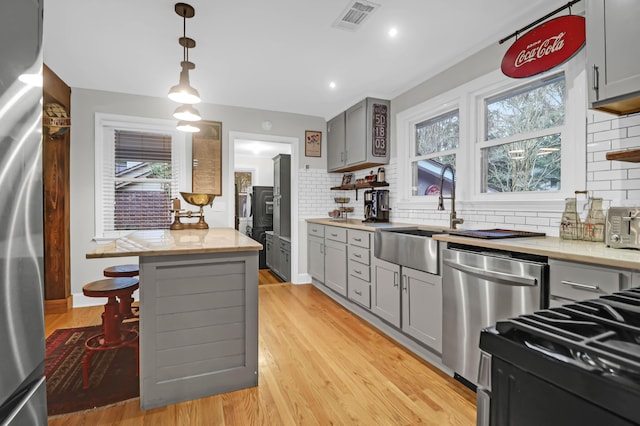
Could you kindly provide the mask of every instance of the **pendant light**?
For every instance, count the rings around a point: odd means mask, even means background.
[[[179,83],[170,89],[168,96],[173,101],[185,104],[194,104],[200,102],[199,92],[190,85],[189,76],[189,70],[195,69],[195,64],[188,60],[188,49],[195,47],[196,43],[193,39],[186,37],[186,19],[191,18],[195,15],[195,11],[193,7],[185,3],[175,3],[175,11],[179,16],[183,17],[183,37],[179,38],[179,43],[183,48],[183,60],[180,65],[182,69],[180,75]]]
[[[201,119],[200,113],[191,105],[187,104],[183,104],[174,111],[173,116],[175,118],[182,121],[187,121],[191,122],[200,121]]]
[[[177,130],[185,132],[192,133],[199,132],[200,128],[196,126],[193,122],[185,121],[179,121],[176,127]]]

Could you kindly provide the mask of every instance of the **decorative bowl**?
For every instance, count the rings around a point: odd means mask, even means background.
[[[334,200],[337,203],[349,203],[350,199],[349,197],[335,197]]]
[[[187,203],[197,206],[201,207],[207,205],[211,206],[214,200],[215,196],[214,194],[184,192],[180,192],[181,195]]]

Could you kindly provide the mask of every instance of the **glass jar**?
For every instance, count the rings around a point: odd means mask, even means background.
[[[581,223],[580,218],[577,213],[576,204],[576,197],[565,198],[565,208],[560,223],[560,238],[570,240],[581,239]]]
[[[604,241],[605,217],[602,208],[602,198],[591,198],[591,204],[587,218],[584,227],[584,234],[583,238],[584,240],[600,242]]]

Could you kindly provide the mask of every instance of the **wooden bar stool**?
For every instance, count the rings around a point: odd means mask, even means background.
[[[110,278],[131,277],[135,277],[139,275],[139,264],[125,264],[123,265],[117,265],[108,267],[103,270],[104,276]],[[124,319],[139,317],[132,310],[132,304],[134,300],[132,296],[135,289],[128,295],[125,295],[119,298],[120,312]]]
[[[102,332],[87,339],[85,343],[85,354],[82,360],[83,378],[83,386],[86,390],[89,386],[89,371],[92,356],[97,352],[117,349],[128,345],[135,349],[137,366],[139,362],[138,335],[137,331],[128,329],[121,329],[122,317],[119,304],[116,298],[121,298],[129,295],[139,287],[138,278],[122,277],[105,279],[88,283],[83,288],[83,294],[88,297],[107,297],[108,301],[104,306],[104,311],[102,315]]]

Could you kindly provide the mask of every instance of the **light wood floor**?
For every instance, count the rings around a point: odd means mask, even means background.
[[[248,389],[141,412],[138,399],[107,408],[50,419],[50,426],[65,425],[283,425],[475,425],[475,394],[448,376],[416,357],[340,306],[311,285],[293,285],[289,283],[272,284],[259,287],[259,386]],[[74,309],[67,314],[46,315],[46,335],[58,328],[100,323],[101,307]]]

